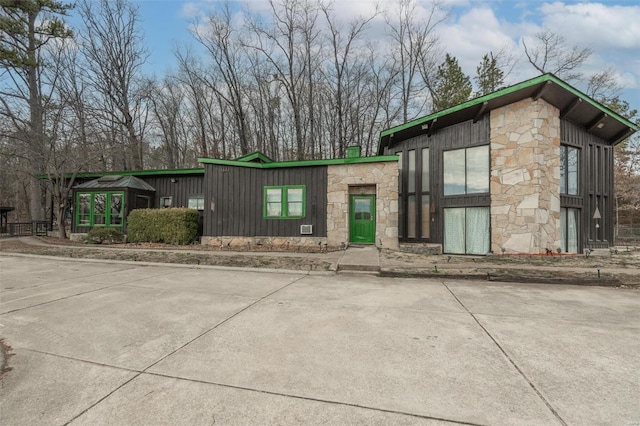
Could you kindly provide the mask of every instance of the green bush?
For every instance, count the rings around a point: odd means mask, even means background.
[[[142,242],[176,244],[180,245],[193,243],[197,238],[199,214],[197,210],[184,208],[167,208],[165,209],[138,209],[134,210],[128,215],[127,222],[127,238],[129,242]]]
[[[120,229],[116,228],[100,227],[95,227],[89,231],[87,235],[84,240],[85,242],[90,244],[119,243],[123,242],[125,237],[123,233]]]

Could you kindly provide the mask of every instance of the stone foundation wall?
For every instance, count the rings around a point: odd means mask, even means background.
[[[560,125],[559,110],[543,100],[526,99],[519,102],[491,111],[490,119],[491,127],[491,250],[499,255],[503,248],[506,253],[543,253],[548,249],[555,251],[560,245],[560,202],[559,197],[560,175]]]
[[[377,247],[398,250],[398,165],[396,161],[388,162],[333,165],[328,166],[327,223],[327,242],[329,246],[337,246],[348,245],[349,239],[349,194],[376,194],[376,238],[375,243]]]
[[[201,244],[215,249],[237,251],[285,251],[308,252],[334,251],[346,248],[339,246],[330,246],[327,242],[327,238],[321,237],[253,237],[231,236],[225,237],[203,236],[201,239]]]

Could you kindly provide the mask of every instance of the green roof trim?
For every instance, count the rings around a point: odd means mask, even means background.
[[[603,105],[551,74],[544,74],[542,75],[477,98],[455,106],[411,121],[382,131],[380,134],[380,139],[386,136],[423,124],[432,120],[500,97],[532,86],[547,82],[552,82],[582,99],[606,114],[614,118],[623,124],[636,131],[639,129],[635,124]]]
[[[247,162],[251,162],[255,160],[258,160],[263,163],[271,163],[274,161],[273,160],[262,153],[258,151],[236,158],[234,161]]]
[[[266,164],[245,162],[234,160],[225,160],[209,158],[199,158],[198,161],[204,164],[211,164],[227,166],[267,169],[276,168],[324,166],[334,165],[351,164],[398,161],[398,155],[387,155],[383,156],[362,157],[352,158],[327,159],[313,160],[290,161],[266,163]]]
[[[204,168],[193,168],[191,169],[166,169],[146,170],[128,171],[94,172],[78,173],[74,176],[77,178],[96,178],[104,176],[116,175],[121,176],[155,176],[174,175],[197,174],[204,174]],[[45,179],[49,178],[49,174],[41,174],[36,177],[39,179]],[[71,178],[73,174],[67,173],[64,178]]]

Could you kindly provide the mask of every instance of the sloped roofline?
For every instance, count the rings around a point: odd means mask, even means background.
[[[417,126],[421,126],[448,115],[478,106],[500,98],[534,86],[553,83],[600,111],[603,114],[616,120],[621,124],[629,128],[631,134],[639,128],[632,122],[578,90],[552,74],[547,73],[542,75],[505,88],[489,94],[473,99],[466,102],[441,111],[436,112],[427,116],[421,117],[400,125],[384,130],[380,134],[378,152],[380,152],[381,144],[384,138],[413,128]],[[530,96],[528,95],[523,95],[522,100]],[[553,105],[559,108],[559,105]]]

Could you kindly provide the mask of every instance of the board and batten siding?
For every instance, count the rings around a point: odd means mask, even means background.
[[[172,197],[172,207],[188,207],[188,199],[192,197],[204,196],[204,182],[203,174],[191,174],[188,175],[141,176],[140,178],[156,189],[151,205],[152,209],[161,207],[160,202],[160,197]]]
[[[236,236],[251,237],[291,237],[300,236],[300,224],[313,225],[313,237],[326,237],[327,233],[326,223],[327,189],[327,166],[261,169],[248,167],[240,167],[206,164],[204,188],[205,198],[204,227],[203,235],[218,237]],[[263,214],[263,195],[265,186],[284,186],[286,185],[304,185],[306,189],[306,217],[298,219],[264,219]]]
[[[470,120],[436,130],[431,136],[424,134],[396,143],[392,139],[390,145],[385,148],[384,155],[391,155],[402,152],[403,160],[403,167],[400,185],[406,185],[408,174],[407,159],[409,150],[417,150],[416,158],[420,158],[419,151],[423,148],[429,148],[430,192],[430,197],[434,212],[432,216],[431,231],[430,237],[427,241],[433,243],[443,243],[443,209],[449,207],[463,207],[490,206],[490,194],[472,194],[466,195],[444,196],[443,181],[443,151],[458,149],[490,144],[490,119],[488,114],[482,117],[476,122]],[[405,188],[399,188],[400,196],[399,234],[402,241],[425,241],[418,238],[412,240],[405,238],[407,222],[407,200]],[[420,192],[418,186],[421,181],[421,167],[416,168],[417,187],[416,192]],[[419,211],[415,217],[420,217]]]
[[[561,207],[581,209],[581,219],[582,223],[579,247],[606,248],[613,244],[614,228],[614,214],[613,147],[600,138],[587,132],[584,128],[562,118],[561,123],[561,144],[580,148],[579,183],[578,181],[579,195],[560,195]],[[597,205],[602,217],[598,222],[599,228],[595,228],[596,222],[593,217]]]

